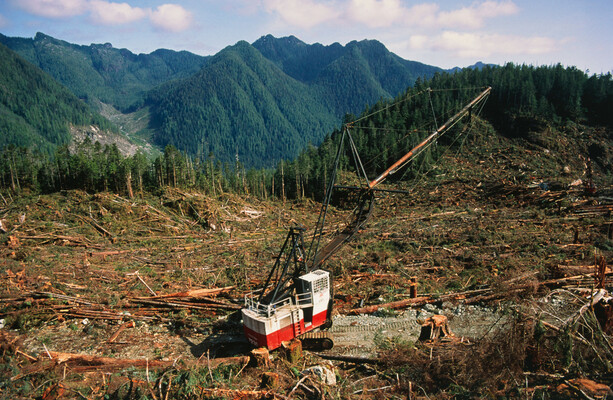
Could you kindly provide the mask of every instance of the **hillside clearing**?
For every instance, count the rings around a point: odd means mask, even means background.
[[[408,195],[390,194],[379,198],[371,223],[327,263],[334,274],[337,346],[329,354],[366,357],[381,361],[373,366],[332,360],[337,380],[335,387],[310,378],[299,385],[294,373],[323,361],[307,351],[299,366],[290,364],[276,351],[269,369],[235,364],[211,367],[211,360],[249,354],[236,313],[245,294],[258,287],[271,265],[289,225],[314,226],[320,206],[309,200],[294,202],[265,201],[226,193],[214,198],[186,190],[167,189],[160,195],[130,200],[114,194],[74,191],[38,196],[5,197],[0,210],[3,231],[1,293],[6,384],[0,389],[7,394],[41,396],[45,389],[64,390],[65,396],[133,398],[171,394],[177,398],[234,397],[237,390],[248,391],[251,398],[316,398],[326,392],[330,397],[357,397],[368,393],[391,397],[427,394],[442,398],[469,392],[524,396],[535,393],[555,393],[560,382],[584,376],[609,384],[606,373],[610,351],[601,341],[608,336],[587,336],[580,326],[595,327],[589,319],[563,325],[584,303],[594,283],[595,260],[601,256],[610,265],[613,254],[611,185],[601,179],[597,196],[585,196],[582,186],[568,186],[582,175],[580,161],[570,165],[571,174],[557,177],[556,191],[539,183],[553,181],[545,174],[532,180],[517,180],[535,159],[523,161],[492,141],[487,158],[478,151],[464,158],[448,155],[429,178],[412,184]],[[425,347],[417,341],[421,321],[436,313],[448,316],[451,331],[473,345]],[[45,361],[52,354],[78,354],[122,360],[150,360],[152,364],[148,375],[141,367],[118,368]],[[369,316],[347,316],[354,309],[408,299],[412,276],[417,278],[418,294],[430,300],[401,310],[382,308]],[[281,375],[273,393],[259,389],[262,372]],[[343,223],[350,211],[338,206],[330,211],[331,228]],[[590,367],[586,357],[595,350],[603,359]],[[490,371],[491,381],[477,375],[481,368]]]

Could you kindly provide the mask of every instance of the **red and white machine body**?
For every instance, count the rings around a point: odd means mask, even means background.
[[[298,277],[295,294],[284,298],[271,304],[265,304],[258,302],[250,295],[245,296],[245,307],[242,311],[242,315],[245,335],[252,344],[258,347],[266,347],[270,350],[278,348],[282,342],[293,339],[322,325],[327,321],[330,301],[330,275],[328,271],[318,269]]]

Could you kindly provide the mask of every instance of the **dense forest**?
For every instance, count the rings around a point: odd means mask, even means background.
[[[482,111],[482,117],[494,126],[498,133],[510,137],[525,137],[535,130],[544,129],[549,125],[555,127],[570,123],[581,123],[589,125],[613,126],[613,115],[607,111],[613,109],[613,82],[611,74],[589,76],[573,67],[566,68],[560,65],[539,67],[508,64],[502,67],[487,66],[480,70],[466,69],[454,74],[438,74],[430,80],[418,80],[415,85],[393,101],[384,101],[364,111],[353,128],[357,147],[369,175],[378,174],[397,160],[487,85],[492,87],[491,95]],[[285,166],[285,173],[294,174],[301,178],[289,183],[289,191],[316,197],[322,195],[323,181],[340,138],[338,129],[318,148],[311,147]],[[423,154],[421,163],[414,163],[401,176],[407,179],[412,178],[417,169],[437,157],[438,148],[433,148]],[[611,166],[605,151],[597,145],[588,149],[586,156],[598,161],[605,170]],[[343,164],[351,168],[350,156],[346,153]],[[357,118],[348,115],[347,122]],[[436,121],[433,112],[440,117]]]
[[[316,145],[341,121],[345,112],[358,113],[368,104],[396,97],[419,78],[430,78],[437,72],[443,72],[440,68],[402,59],[374,40],[353,41],[344,46],[337,43],[327,46],[305,43],[294,37],[276,38],[270,35],[262,37],[252,44],[242,41],[224,49],[214,56],[204,57],[189,53],[161,49],[148,54],[134,54],[125,49],[116,49],[110,44],[76,45],[39,33],[32,39],[0,36],[0,41],[35,66],[43,70],[94,109],[115,121],[122,132],[132,138],[144,138],[162,150],[169,144],[196,158],[213,152],[219,161],[232,164],[237,156],[248,167],[273,167],[280,159],[292,159],[310,143]],[[24,143],[7,141],[17,145]]]
[[[69,143],[71,139],[68,125],[95,125],[102,129],[114,130],[111,124],[105,119],[92,111],[90,107],[81,101],[68,90],[46,74],[6,47],[0,44],[0,76],[0,149],[10,144],[25,147],[36,147],[38,151],[52,153],[56,146]]]
[[[438,74],[429,80],[417,80],[416,84],[394,100],[380,102],[365,109],[359,117],[347,115],[346,122],[357,121],[350,126],[358,151],[370,175],[379,173],[408,150],[415,143],[459,109],[485,86],[492,86],[492,93],[480,115],[494,126],[499,133],[511,137],[519,137],[547,125],[581,124],[613,127],[613,115],[607,111],[613,109],[613,82],[611,74],[589,76],[573,67],[566,68],[560,65],[539,67],[509,64],[501,67],[486,67],[481,70],[466,69],[459,72]],[[81,189],[93,192],[108,191],[131,196],[144,191],[154,192],[165,186],[197,188],[214,195],[224,191],[244,193],[264,198],[269,196],[293,198],[304,196],[320,197],[337,148],[340,130],[336,130],[318,147],[308,146],[293,160],[279,162],[276,169],[246,169],[239,156],[232,162],[222,162],[211,152],[193,156],[168,145],[163,154],[151,161],[140,153],[130,157],[123,157],[116,148],[86,141],[72,151],[66,146],[60,146],[53,156],[33,152],[24,147],[6,146],[0,155],[0,184],[4,189],[49,192],[67,189]],[[610,163],[605,151],[597,146],[586,150],[592,154],[586,154],[604,167]],[[438,153],[436,149],[424,154],[421,166],[436,159]],[[350,170],[349,156],[345,155],[341,166]],[[413,175],[409,168],[399,177],[409,179]]]
[[[366,104],[372,104],[382,99],[392,99],[414,84],[419,77],[430,77],[442,69],[404,60],[390,52],[378,41],[351,42],[345,46],[338,44],[328,46],[308,45],[293,37],[277,39],[269,35],[253,43],[240,42],[223,50],[214,56],[200,72],[185,80],[169,82],[150,92],[146,103],[151,107],[155,132],[154,141],[162,147],[170,144],[193,156],[203,153],[213,152],[222,162],[233,162],[237,154],[244,164],[253,167],[272,167],[278,160],[296,157],[300,150],[311,144],[318,145],[347,112],[360,112]]]
[[[187,77],[195,73],[206,64],[208,58],[184,51],[178,52],[170,50],[160,49],[148,54],[135,54],[125,49],[115,49],[110,43],[85,46],[72,44],[38,32],[33,39],[25,38],[12,38],[0,34],[0,42],[19,54],[28,61],[46,72],[76,95],[92,106],[96,106],[98,102],[109,104],[123,111],[133,110],[142,106],[146,92],[154,87],[170,80]]]

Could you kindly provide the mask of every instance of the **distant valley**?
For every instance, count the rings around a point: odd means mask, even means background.
[[[340,126],[345,115],[358,112],[382,99],[391,99],[407,89],[419,78],[427,79],[443,69],[403,59],[390,52],[379,41],[367,40],[340,45],[307,44],[294,37],[276,38],[270,35],[262,37],[252,44],[241,42],[226,48],[215,55],[206,57],[187,52],[161,49],[148,54],[135,54],[126,49],[116,49],[110,44],[76,45],[39,33],[32,39],[0,36],[0,42],[37,68],[41,69],[89,106],[90,113],[99,112],[112,122],[114,129],[137,143],[151,143],[161,149],[170,144],[187,154],[203,157],[212,155],[221,162],[233,162],[238,158],[246,167],[271,167],[280,160],[293,158],[310,143],[316,145],[336,127]],[[33,137],[49,135],[34,126],[19,129],[28,132],[30,139],[16,142],[22,145],[34,145]],[[49,151],[56,145],[69,141],[69,133],[63,133],[44,147]],[[21,125],[29,125],[25,113],[14,110]]]

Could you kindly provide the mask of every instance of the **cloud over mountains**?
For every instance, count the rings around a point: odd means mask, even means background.
[[[155,8],[146,8],[136,7],[124,2],[120,3],[103,0],[13,0],[14,5],[33,15],[50,18],[67,18],[84,15],[88,16],[92,23],[102,25],[123,25],[146,19],[156,28],[164,31],[179,32],[188,29],[192,24],[192,13],[178,4],[163,4]]]

